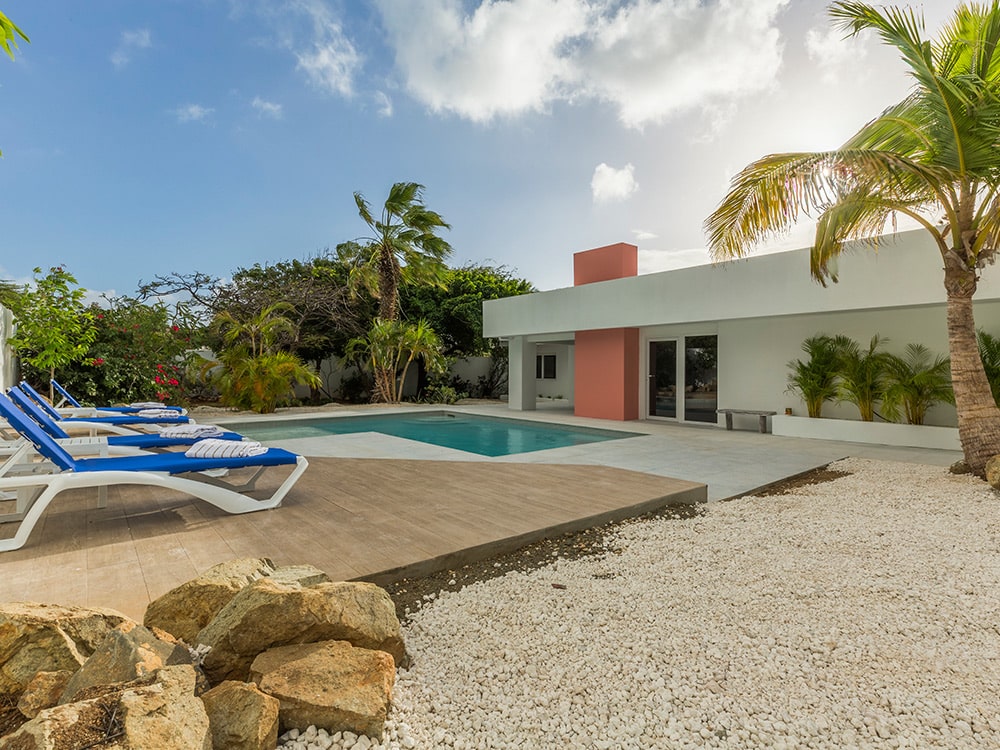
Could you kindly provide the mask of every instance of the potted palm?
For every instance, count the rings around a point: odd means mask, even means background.
[[[814,418],[820,418],[824,403],[835,400],[838,394],[837,373],[839,350],[838,337],[832,337],[821,333],[803,340],[801,349],[808,355],[806,360],[796,359],[787,363],[790,370],[787,391],[799,394],[805,402],[808,416]]]
[[[904,356],[890,355],[886,356],[886,388],[883,406],[887,418],[895,420],[899,418],[901,408],[908,424],[922,426],[928,409],[939,402],[954,404],[954,395],[951,387],[950,358],[940,356],[933,358],[927,347],[917,344],[909,344]]]
[[[858,406],[861,421],[870,422],[874,420],[876,403],[883,400],[887,384],[887,367],[890,357],[879,348],[888,340],[875,334],[866,351],[856,341],[845,336],[839,336],[834,339],[837,348],[838,400],[852,403]]]

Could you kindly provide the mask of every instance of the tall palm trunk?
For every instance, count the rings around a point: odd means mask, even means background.
[[[383,251],[379,260],[379,317],[388,321],[396,320],[398,311],[398,267],[391,252]]]
[[[994,400],[978,350],[972,300],[977,284],[975,273],[950,262],[945,271],[945,286],[947,294],[947,321],[953,390],[957,409],[959,434],[966,461],[976,474],[984,477],[986,463],[994,456],[1000,454],[1000,412]]]

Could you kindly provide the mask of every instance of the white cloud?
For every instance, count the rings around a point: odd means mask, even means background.
[[[638,190],[639,186],[634,175],[634,166],[630,163],[620,170],[601,162],[595,169],[591,182],[591,187],[594,203],[620,202],[625,200]]]
[[[277,120],[283,118],[283,107],[281,104],[268,101],[263,99],[259,96],[255,96],[250,105],[257,111],[260,116],[267,116]]]
[[[864,69],[859,63],[867,54],[866,43],[871,35],[865,34],[845,39],[843,31],[827,26],[821,26],[810,30],[806,33],[805,45],[809,58],[815,62],[820,69],[822,82],[830,84],[837,83],[842,73],[854,76]]]
[[[286,45],[296,57],[299,69],[305,72],[314,85],[331,93],[347,97],[353,96],[354,76],[360,67],[362,59],[349,38],[344,33],[341,24],[321,0],[293,0],[287,4],[290,10],[307,16],[311,26],[311,35],[308,41],[300,43],[294,34],[287,38]]]
[[[634,229],[630,231],[635,237],[636,241],[645,241],[658,238],[659,235],[655,234],[655,233],[640,229]]]
[[[144,28],[135,30],[123,31],[118,46],[110,57],[112,64],[117,68],[125,67],[130,62],[136,50],[146,49],[152,47],[151,34],[149,30]]]
[[[453,112],[476,122],[544,110],[555,101],[600,100],[614,105],[623,124],[637,128],[687,112],[713,106],[727,112],[728,103],[760,92],[773,85],[784,51],[775,20],[790,0],[727,0],[709,3],[687,0],[483,0],[469,13],[461,0],[376,0],[396,55],[396,63],[410,93],[435,111]]]
[[[376,91],[374,95],[375,100],[378,106],[378,115],[381,117],[387,118],[392,116],[394,111],[392,101],[387,94],[381,91]]]
[[[214,108],[207,107],[197,104],[189,104],[178,108],[174,111],[179,123],[196,122],[204,121],[215,111]]]

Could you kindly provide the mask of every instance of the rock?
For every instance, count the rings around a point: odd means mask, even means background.
[[[285,646],[271,649],[259,655],[252,663],[251,678],[262,691],[280,700],[279,716],[282,727],[305,729],[312,725],[334,732],[347,731],[381,738],[396,675],[393,658],[387,652],[355,647],[344,641],[324,641],[322,642]]]
[[[276,747],[279,725],[279,700],[260,691],[255,685],[227,680],[201,696],[209,717],[214,750],[272,750]]]
[[[124,686],[119,690],[94,698],[45,709],[15,732],[0,739],[0,750],[61,750],[94,746],[124,750],[212,750],[208,716],[200,699],[194,696],[195,672],[191,665],[164,667],[148,680],[148,684]]]
[[[7,603],[0,606],[0,695],[19,695],[38,672],[76,671],[112,629],[124,622],[133,622],[123,614],[110,609],[70,607],[49,604],[27,603]]]
[[[63,704],[71,702],[86,688],[127,682],[148,676],[164,667],[192,663],[190,652],[185,646],[160,640],[149,629],[134,623],[123,623],[117,628],[109,632],[105,639],[69,681],[59,700]]]
[[[972,473],[972,469],[963,458],[950,465],[949,472],[953,474],[960,475]]]
[[[319,583],[323,583],[332,582],[332,579],[323,571],[311,565],[305,564],[300,565],[288,566],[279,567],[267,577],[272,580],[284,583],[297,583],[302,586],[312,586]]]
[[[271,560],[264,558],[243,558],[229,561],[212,567],[199,576],[164,594],[148,605],[143,620],[144,626],[160,628],[189,643],[193,644],[198,633],[240,590],[254,581],[275,571],[275,567]]]
[[[54,672],[40,671],[27,685],[24,692],[18,701],[17,707],[21,714],[30,719],[35,717],[40,711],[57,705],[60,697],[70,679],[73,675],[73,671],[63,670]]]
[[[230,679],[246,680],[250,666],[256,656],[273,647],[330,640],[344,640],[355,646],[388,652],[398,665],[405,665],[407,658],[393,602],[385,591],[373,584],[356,582],[321,583],[309,587],[262,578],[240,591],[198,636],[198,642],[211,648],[204,660],[205,671],[213,684]]]
[[[995,489],[1000,489],[1000,454],[988,460],[985,469],[985,476],[988,483]]]

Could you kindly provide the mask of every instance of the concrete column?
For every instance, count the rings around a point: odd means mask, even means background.
[[[534,342],[527,341],[525,336],[514,336],[508,340],[508,408],[514,410],[536,410],[536,388],[535,369],[536,347]]]

